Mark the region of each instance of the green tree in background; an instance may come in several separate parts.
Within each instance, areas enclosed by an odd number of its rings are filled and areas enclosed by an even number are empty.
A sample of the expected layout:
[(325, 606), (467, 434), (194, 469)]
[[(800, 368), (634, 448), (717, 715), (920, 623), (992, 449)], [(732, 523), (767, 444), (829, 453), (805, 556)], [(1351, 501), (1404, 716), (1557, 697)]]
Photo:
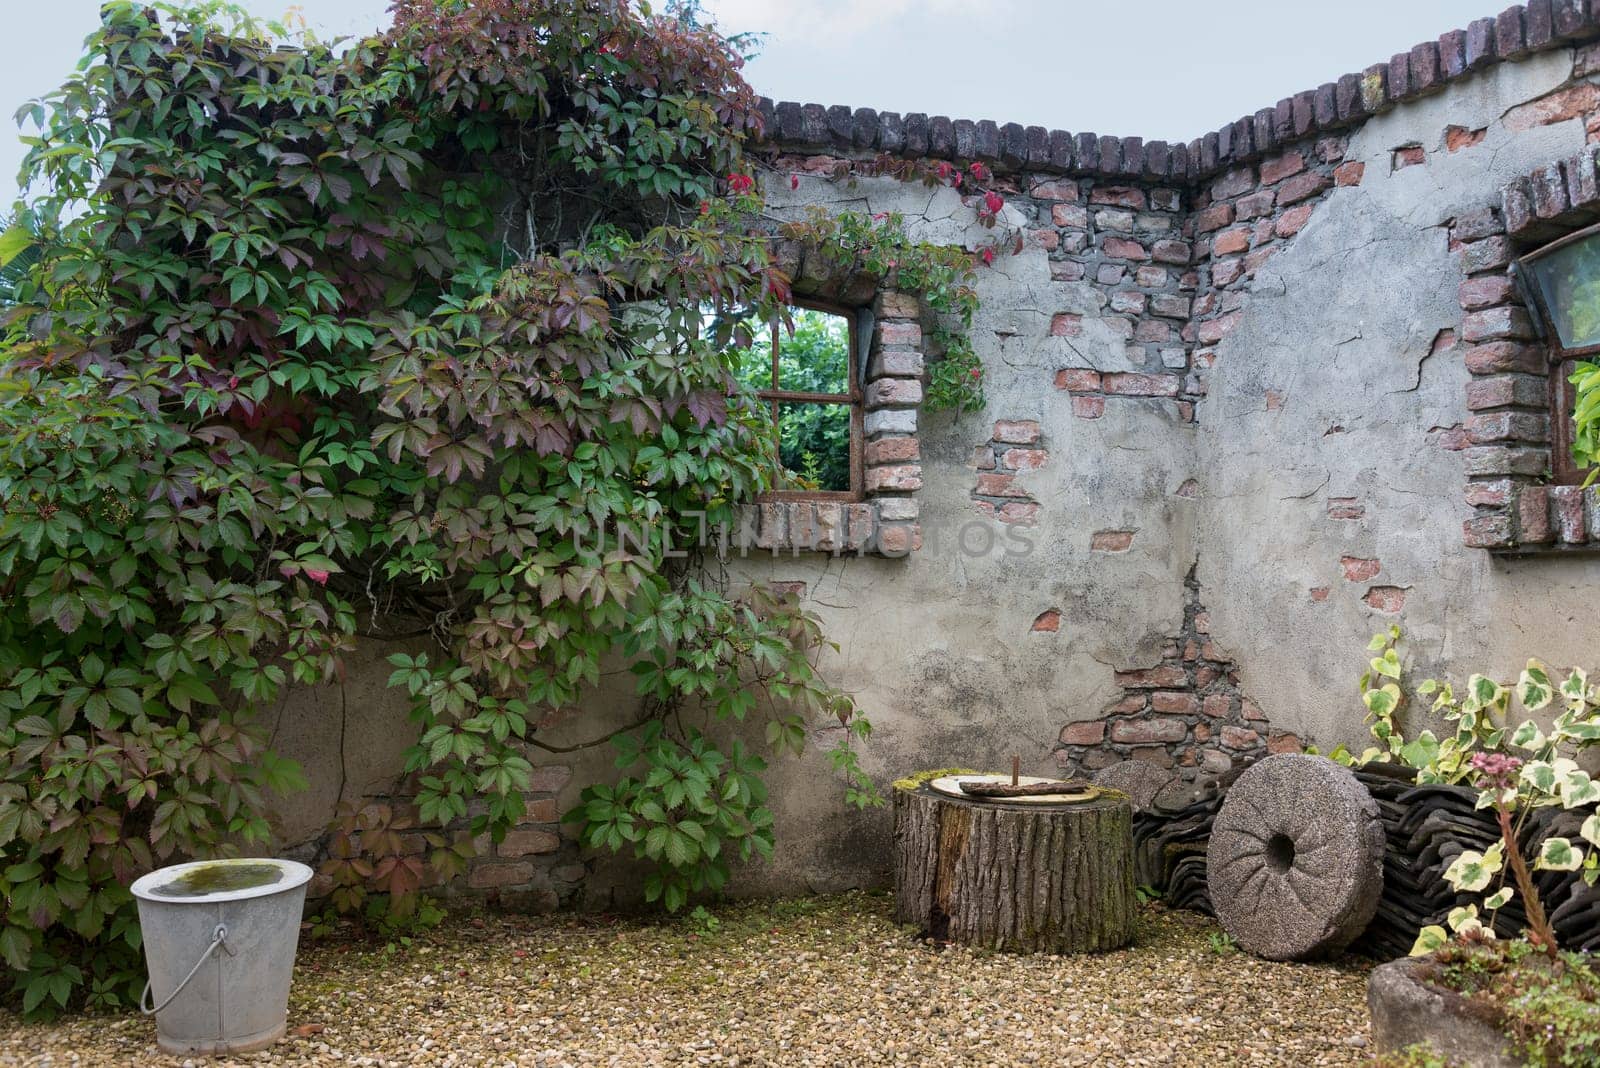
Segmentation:
[[(786, 488), (845, 490), (850, 489), (850, 407), (844, 404), (782, 403), (778, 416), (779, 448)], [(817, 310), (797, 308), (793, 312), (793, 333), (780, 326), (778, 388), (796, 392), (848, 393), (850, 328), (846, 318)], [(753, 330), (755, 341), (740, 362), (739, 378), (753, 389), (772, 389), (771, 330), (761, 323)]]

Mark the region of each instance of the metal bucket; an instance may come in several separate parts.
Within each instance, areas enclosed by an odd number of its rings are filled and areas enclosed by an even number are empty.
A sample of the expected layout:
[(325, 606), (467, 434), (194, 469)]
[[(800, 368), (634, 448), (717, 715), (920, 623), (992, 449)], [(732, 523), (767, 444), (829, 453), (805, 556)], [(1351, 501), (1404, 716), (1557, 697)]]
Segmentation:
[(137, 899), (149, 978), (141, 1004), (142, 1011), (156, 1016), (159, 1048), (173, 1054), (246, 1052), (269, 1046), (285, 1033), (288, 998), (306, 889), (313, 872), (303, 864), (280, 859), (242, 858), (188, 863), (161, 868), (138, 879), (130, 889)]

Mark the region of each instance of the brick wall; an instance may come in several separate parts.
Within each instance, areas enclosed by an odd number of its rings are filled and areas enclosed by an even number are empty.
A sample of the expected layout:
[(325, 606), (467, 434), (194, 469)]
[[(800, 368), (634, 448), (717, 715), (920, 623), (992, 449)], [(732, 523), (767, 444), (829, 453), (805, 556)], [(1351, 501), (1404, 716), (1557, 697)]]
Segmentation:
[(1192, 571), (1185, 584), (1185, 603), (1182, 628), (1165, 643), (1160, 661), (1148, 667), (1117, 672), (1116, 679), (1125, 694), (1102, 710), (1101, 718), (1072, 722), (1062, 728), (1053, 754), (1064, 775), (1087, 775), (1125, 759), (1144, 761), (1163, 769), (1175, 769), (1182, 780), (1192, 781), (1203, 775), (1222, 775), (1272, 752), (1299, 751), (1303, 745), (1296, 735), (1270, 729), (1262, 710), (1240, 690), (1236, 665), (1211, 643), (1207, 613), (1200, 601), (1198, 581)]

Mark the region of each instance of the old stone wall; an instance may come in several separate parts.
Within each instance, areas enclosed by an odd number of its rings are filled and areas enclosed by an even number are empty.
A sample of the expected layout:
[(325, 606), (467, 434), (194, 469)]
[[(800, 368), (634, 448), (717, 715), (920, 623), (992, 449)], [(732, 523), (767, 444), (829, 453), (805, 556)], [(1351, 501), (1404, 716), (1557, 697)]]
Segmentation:
[[(1007, 766), (1016, 753), (1029, 773), (1085, 772), (1133, 758), (1191, 782), (1304, 743), (1361, 745), (1366, 729), (1354, 685), (1369, 634), (1398, 620), (1422, 671), (1514, 673), (1531, 654), (1559, 664), (1591, 662), (1593, 590), (1600, 564), (1573, 549), (1570, 491), (1548, 492), (1530, 449), (1549, 457), (1548, 411), (1538, 392), (1544, 356), (1505, 276), (1523, 227), (1501, 188), (1557, 168), (1569, 222), (1594, 200), (1600, 17), (1581, 0), (1544, 0), (1477, 22), (1184, 144), (782, 102), (769, 107), (767, 142), (755, 147), (772, 215), (794, 219), (810, 207), (901, 213), (914, 238), (976, 249), (993, 240), (962, 190), (882, 176), (882, 156), (986, 164), (1023, 247), (980, 269), (974, 342), (987, 376), (985, 411), (929, 415), (904, 384), (883, 395), (882, 411), (909, 413), (868, 427), (874, 465), (913, 468), (864, 519), (900, 530), (894, 553), (874, 552), (842, 510), (831, 551), (800, 552), (773, 536), (729, 558), (731, 579), (786, 584), (820, 615), (838, 649), (821, 666), (862, 705), (876, 728), (863, 760), (880, 782), (925, 766)], [(345, 800), (393, 793), (404, 712), (375, 653), (338, 695), (299, 693), (283, 709), (277, 742), (309, 763), (315, 791), (281, 813), (284, 838), (311, 853), (338, 789)], [(885, 880), (888, 815), (847, 809), (821, 755), (834, 733), (819, 727), (809, 755), (774, 766), (778, 859), (738, 878), (741, 890), (807, 891)], [(583, 785), (611, 774), (608, 751), (530, 752), (543, 777), (527, 827), (477, 860), (465, 888), (541, 905), (626, 899), (637, 881), (627, 862), (584, 855), (555, 820)], [(541, 743), (565, 748), (627, 721), (634, 707), (624, 678), (610, 677), (587, 709), (540, 725)], [(877, 352), (899, 352), (887, 375), (910, 383), (921, 366), (912, 310), (893, 296)]]

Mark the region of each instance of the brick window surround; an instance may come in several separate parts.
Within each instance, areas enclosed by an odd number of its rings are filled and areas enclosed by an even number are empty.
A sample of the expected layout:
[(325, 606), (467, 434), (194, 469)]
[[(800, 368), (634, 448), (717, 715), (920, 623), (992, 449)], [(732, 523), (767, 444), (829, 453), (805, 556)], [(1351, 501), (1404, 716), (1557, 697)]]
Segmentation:
[(1561, 382), (1562, 349), (1542, 338), (1514, 273), (1517, 259), (1600, 221), (1600, 149), (1590, 146), (1572, 158), (1555, 161), (1504, 186), (1499, 205), (1454, 220), (1451, 245), (1460, 251), (1464, 276), (1460, 289), (1467, 366), (1472, 375), (1467, 387), (1469, 457), (1467, 501), (1474, 511), (1464, 525), (1465, 544), (1508, 555), (1539, 554), (1600, 549), (1600, 486), (1586, 490), (1564, 474), (1567, 464), (1557, 462), (1556, 449), (1566, 449), (1565, 425), (1570, 419), (1570, 395)]
[(775, 492), (745, 509), (742, 544), (775, 554), (813, 552), (901, 557), (919, 548), (922, 540), (916, 491), (922, 487), (921, 451), (918, 436), (919, 411), (924, 393), (923, 305), (915, 295), (896, 291), (877, 278), (833, 264), (823, 255), (786, 240), (776, 247), (778, 265), (791, 276), (794, 303), (853, 315), (855, 341), (868, 349), (854, 354), (864, 409), (861, 448), (863, 471), (861, 492), (845, 498)]

